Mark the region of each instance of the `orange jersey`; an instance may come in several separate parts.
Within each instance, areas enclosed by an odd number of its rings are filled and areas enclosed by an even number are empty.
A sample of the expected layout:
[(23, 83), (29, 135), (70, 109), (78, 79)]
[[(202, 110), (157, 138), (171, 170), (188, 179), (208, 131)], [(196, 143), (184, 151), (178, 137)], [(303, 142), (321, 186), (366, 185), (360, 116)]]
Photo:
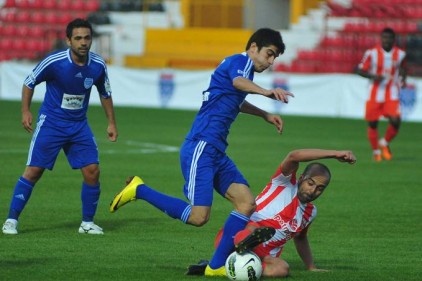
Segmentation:
[(372, 81), (369, 86), (369, 93), (368, 101), (375, 102), (386, 102), (399, 99), (400, 83), (399, 70), (405, 57), (405, 52), (398, 47), (394, 47), (388, 52), (384, 50), (381, 46), (377, 46), (377, 47), (367, 50), (364, 55), (362, 60), (358, 66), (361, 70), (369, 72), (371, 74), (384, 76), (383, 81)]

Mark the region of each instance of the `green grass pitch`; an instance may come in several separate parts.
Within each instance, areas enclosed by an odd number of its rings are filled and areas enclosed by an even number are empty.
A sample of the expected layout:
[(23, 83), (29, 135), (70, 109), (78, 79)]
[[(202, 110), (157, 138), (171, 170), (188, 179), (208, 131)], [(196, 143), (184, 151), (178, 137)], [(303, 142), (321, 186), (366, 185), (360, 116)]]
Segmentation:
[[(123, 187), (126, 176), (139, 175), (151, 186), (166, 193), (182, 198), (182, 180), (178, 159), (178, 149), (196, 113), (191, 111), (116, 107), (116, 113), (120, 135), (117, 143), (108, 142), (106, 136), (106, 120), (101, 107), (92, 106), (89, 111), (90, 123), (96, 136), (100, 151), (102, 191), (96, 221), (106, 231), (104, 236), (81, 235), (77, 233), (81, 217), (80, 194), (81, 176), (79, 171), (71, 170), (64, 156), (60, 154), (53, 172), (47, 171), (35, 187), (32, 197), (21, 216), (18, 236), (0, 235), (0, 280), (204, 280), (204, 277), (192, 277), (183, 275), (187, 265), (212, 256), (214, 236), (231, 210), (231, 205), (216, 194), (210, 222), (201, 228), (191, 227), (170, 218), (142, 201), (132, 202), (113, 214), (109, 213), (108, 207), (113, 195)], [(277, 134), (274, 128), (261, 119), (241, 114), (230, 131), (228, 153), (248, 179), (255, 194), (265, 185), (286, 153), (293, 149), (308, 148), (352, 149), (358, 160), (355, 166), (324, 159), (331, 169), (333, 176), (330, 186), (316, 202), (319, 214), (308, 234), (317, 266), (331, 271), (324, 273), (306, 271), (291, 242), (287, 246), (282, 256), (291, 265), (291, 275), (287, 280), (327, 281), (385, 281), (422, 280), (422, 189), (421, 185), (422, 151), (422, 123), (404, 122), (399, 135), (391, 146), (395, 158), (391, 162), (372, 163), (370, 148), (366, 138), (366, 123), (362, 120), (290, 116), (284, 116), (285, 125), (283, 135)], [(14, 184), (23, 171), (26, 160), (30, 136), (21, 126), (20, 103), (0, 100), (0, 221), (6, 218)], [(34, 117), (40, 104), (34, 103), (33, 111)], [(386, 123), (382, 122), (379, 127), (384, 130)]]

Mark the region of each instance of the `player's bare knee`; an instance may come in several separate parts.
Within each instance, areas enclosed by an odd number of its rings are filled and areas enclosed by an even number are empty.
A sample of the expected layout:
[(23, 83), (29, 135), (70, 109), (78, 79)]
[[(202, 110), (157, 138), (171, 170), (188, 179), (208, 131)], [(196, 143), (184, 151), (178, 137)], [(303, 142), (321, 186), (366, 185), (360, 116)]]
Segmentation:
[(236, 208), (239, 212), (248, 216), (252, 215), (252, 214), (255, 210), (256, 209), (256, 205), (255, 201), (251, 201), (249, 202), (244, 202), (237, 204), (235, 204)]
[(82, 174), (84, 179), (84, 182), (90, 185), (94, 185), (98, 184), (100, 174), (100, 170), (98, 165), (94, 164), (90, 165), (89, 165), (81, 169)]
[(270, 261), (267, 257), (267, 259), (264, 259), (267, 263), (262, 276), (275, 278), (276, 277), (281, 277), (281, 278), (289, 276), (289, 267), (288, 263), (283, 260), (275, 260), (274, 258), (270, 258)]
[(44, 170), (44, 168), (35, 167), (31, 166), (27, 166), (22, 176), (27, 180), (33, 183), (35, 183), (40, 179), (43, 174)]
[(190, 216), (187, 222), (192, 225), (195, 226), (200, 227), (204, 225), (208, 222), (209, 219), (207, 217), (197, 216)]
[(233, 183), (226, 192), (225, 197), (232, 202), (235, 209), (239, 212), (248, 216), (249, 216), (255, 211), (256, 207), (255, 199), (248, 186), (241, 184)]
[(205, 225), (208, 221), (210, 216), (210, 212), (208, 207), (199, 207), (196, 206), (192, 207), (192, 210), (188, 220), (187, 223), (198, 227)]

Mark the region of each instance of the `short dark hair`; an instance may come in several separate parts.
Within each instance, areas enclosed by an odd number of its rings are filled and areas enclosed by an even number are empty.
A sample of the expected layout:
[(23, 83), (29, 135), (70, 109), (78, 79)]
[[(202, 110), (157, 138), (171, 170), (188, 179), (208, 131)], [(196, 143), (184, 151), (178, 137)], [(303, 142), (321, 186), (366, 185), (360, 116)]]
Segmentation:
[(302, 175), (311, 177), (317, 175), (323, 175), (327, 176), (328, 181), (327, 182), (327, 186), (331, 178), (331, 173), (328, 167), (325, 165), (321, 163), (317, 162), (313, 162), (313, 163), (308, 164), (305, 168)]
[(92, 26), (90, 22), (84, 19), (80, 18), (77, 18), (68, 23), (68, 24), (66, 28), (66, 37), (70, 39), (72, 36), (73, 29), (78, 28), (89, 28), (92, 35), (93, 31)]
[(254, 32), (247, 43), (246, 48), (246, 50), (248, 50), (253, 42), (255, 42), (259, 50), (263, 47), (267, 47), (271, 45), (273, 45), (277, 48), (281, 55), (282, 54), (283, 54), (285, 50), (285, 45), (282, 39), (280, 32), (269, 28), (261, 28)]
[(386, 33), (392, 35), (395, 39), (395, 35), (396, 35), (394, 30), (392, 28), (388, 27), (387, 27), (383, 29), (381, 33), (382, 35), (382, 33)]

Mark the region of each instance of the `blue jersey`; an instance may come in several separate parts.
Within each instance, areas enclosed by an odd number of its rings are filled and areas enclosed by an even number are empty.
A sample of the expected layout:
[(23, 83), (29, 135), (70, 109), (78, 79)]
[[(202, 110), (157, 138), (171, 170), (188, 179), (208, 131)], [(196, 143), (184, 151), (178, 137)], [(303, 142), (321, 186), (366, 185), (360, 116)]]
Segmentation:
[(238, 90), (233, 87), (233, 80), (237, 77), (243, 77), (252, 81), (254, 76), (254, 71), (253, 62), (246, 53), (241, 53), (225, 58), (223, 61), (212, 74), (210, 84), (207, 90), (203, 92), (203, 102), (199, 111), (194, 121), (191, 129), (186, 138), (189, 140), (202, 140), (214, 146), (219, 150), (223, 152), (227, 149), (227, 138), (230, 127), (240, 111), (240, 108), (248, 93)]
[(87, 63), (83, 66), (79, 66), (72, 61), (69, 48), (67, 50), (56, 52), (49, 55), (44, 59), (35, 67), (30, 75), (25, 79), (24, 84), (29, 88), (33, 89), (42, 82), (46, 82), (46, 93), (41, 107), (39, 113), (55, 119), (74, 121), (85, 120), (92, 86), (95, 85), (100, 95), (104, 98), (108, 98), (112, 95), (105, 62), (100, 56), (92, 52), (89, 52)]

